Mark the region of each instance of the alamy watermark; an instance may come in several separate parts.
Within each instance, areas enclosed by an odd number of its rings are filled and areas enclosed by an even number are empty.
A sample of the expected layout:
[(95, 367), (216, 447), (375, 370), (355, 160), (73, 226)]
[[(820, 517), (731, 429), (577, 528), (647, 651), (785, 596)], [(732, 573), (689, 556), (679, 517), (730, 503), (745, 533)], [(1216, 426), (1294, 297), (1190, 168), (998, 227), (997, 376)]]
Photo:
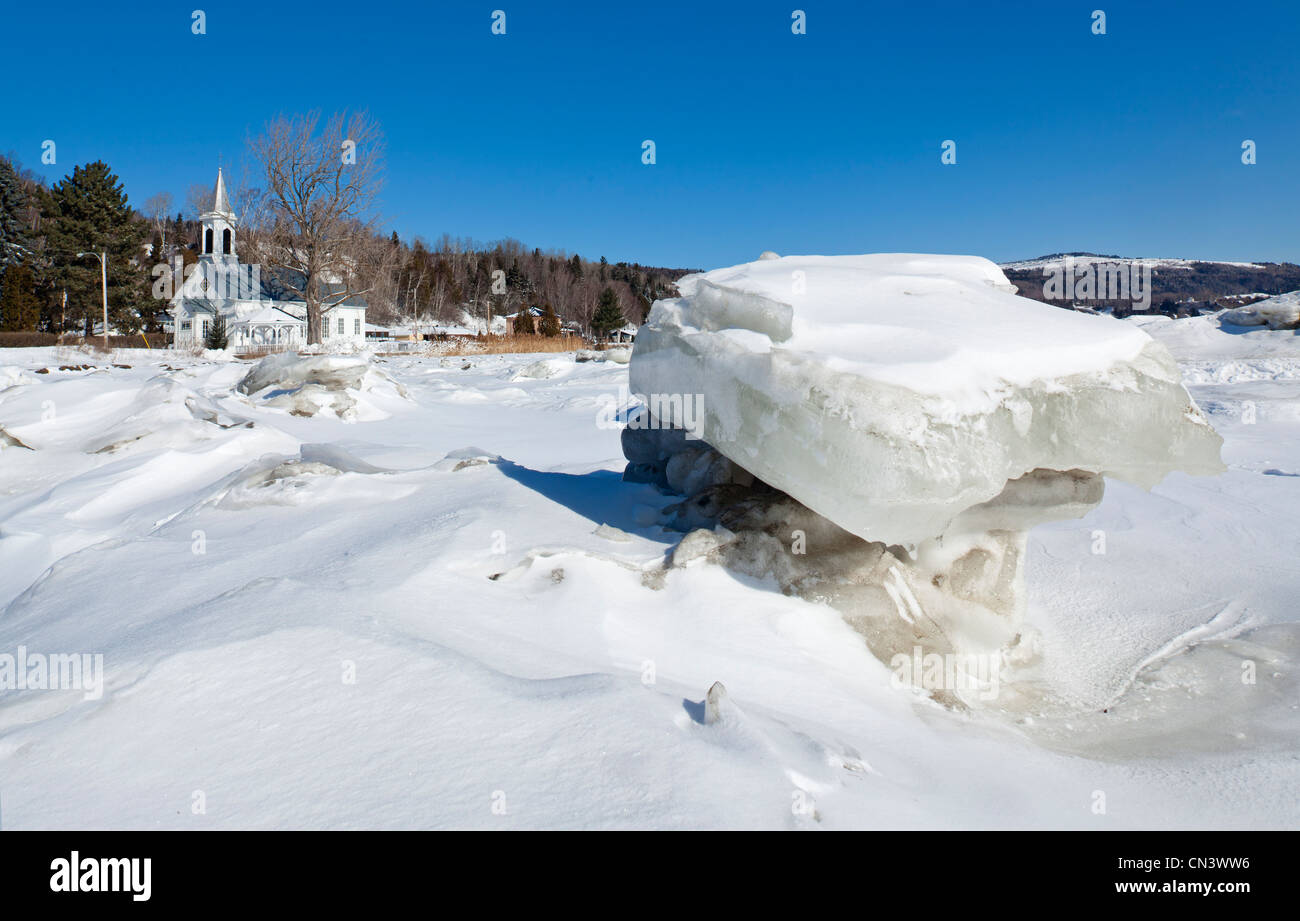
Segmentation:
[(27, 647), (20, 645), (16, 654), (0, 653), (0, 691), (13, 690), (82, 690), (86, 700), (97, 700), (102, 697), (104, 676), (102, 654), (47, 654), (28, 652)]
[(171, 301), (179, 292), (190, 297), (213, 300), (260, 300), (262, 296), (261, 269), (259, 264), (227, 264), (199, 262), (183, 266), (178, 260), (171, 263), (158, 263), (151, 268), (151, 275), (153, 279), (152, 294), (155, 299)]
[(897, 653), (890, 659), (891, 685), (896, 688), (915, 688), (931, 691), (957, 691), (974, 692), (980, 700), (992, 700), (998, 696), (1000, 688), (1000, 671), (1004, 660), (999, 653), (984, 654), (970, 653), (924, 653), (921, 646), (914, 646), (911, 654)]
[(1136, 309), (1145, 310), (1150, 307), (1152, 292), (1152, 267), (1150, 263), (1135, 261), (1103, 261), (1088, 259), (1077, 260), (1068, 255), (1062, 262), (1044, 266), (1043, 272), (1046, 279), (1043, 288), (1044, 299), (1048, 301), (1127, 301)]
[[(632, 393), (626, 385), (621, 385), (617, 395), (604, 395), (596, 420), (597, 427), (603, 429), (683, 429), (687, 439), (699, 440), (704, 438), (704, 395), (700, 393), (656, 393), (648, 394)], [(633, 408), (639, 403), (647, 412), (636, 413)], [(620, 419), (621, 412), (626, 412), (625, 420)]]

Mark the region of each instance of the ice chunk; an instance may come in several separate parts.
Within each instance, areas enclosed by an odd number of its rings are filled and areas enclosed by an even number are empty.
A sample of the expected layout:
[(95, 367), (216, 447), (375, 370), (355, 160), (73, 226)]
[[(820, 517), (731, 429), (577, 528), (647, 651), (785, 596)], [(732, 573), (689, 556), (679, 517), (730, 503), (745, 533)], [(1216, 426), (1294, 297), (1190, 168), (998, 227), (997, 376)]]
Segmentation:
[(548, 358), (535, 361), (523, 367), (514, 373), (510, 380), (521, 380), (534, 379), (538, 380), (547, 379), (563, 375), (572, 369), (573, 362), (567, 358)]
[(1224, 311), (1220, 316), (1220, 322), (1237, 326), (1267, 326), (1271, 329), (1293, 329), (1300, 325), (1300, 290), (1272, 297), (1244, 306)]
[[(657, 301), (636, 340), (630, 369), (631, 389), (648, 403), (657, 427), (685, 427), (736, 465), (865, 540), (892, 545), (910, 544), (952, 533), (954, 526), (975, 531), (1022, 528), (1036, 502), (1077, 507), (1069, 491), (1098, 489), (1086, 475), (1100, 474), (1151, 487), (1169, 472), (1219, 473), (1221, 441), (1181, 384), (1178, 368), (1163, 346), (1130, 324), (1060, 309), (1018, 296), (996, 265), (980, 257), (897, 255), (779, 257), (680, 279), (681, 298)], [(675, 434), (652, 444), (640, 439), (628, 456), (648, 481), (667, 474), (660, 455), (679, 453)], [(675, 462), (678, 487), (695, 487), (712, 475), (697, 469), (698, 457)], [(681, 411), (697, 407), (702, 418), (696, 424)], [(1063, 482), (1034, 472), (1067, 473)]]
[[(373, 397), (379, 397), (384, 401), (407, 398), (405, 389), (386, 374), (372, 366), (368, 355), (355, 356), (325, 355), (302, 357), (294, 352), (269, 355), (258, 362), (238, 384), (238, 391), (251, 396), (259, 395), (267, 405), (288, 410), (292, 415), (313, 416), (322, 410), (329, 410), (345, 421), (368, 421), (385, 418), (389, 415), (374, 402)], [(360, 399), (362, 392), (369, 392), (371, 399)]]
[(366, 357), (348, 357), (333, 355), (306, 357), (290, 352), (266, 356), (254, 366), (238, 385), (238, 391), (247, 394), (253, 394), (272, 386), (284, 390), (293, 390), (305, 384), (312, 384), (330, 390), (358, 389), (369, 366)]

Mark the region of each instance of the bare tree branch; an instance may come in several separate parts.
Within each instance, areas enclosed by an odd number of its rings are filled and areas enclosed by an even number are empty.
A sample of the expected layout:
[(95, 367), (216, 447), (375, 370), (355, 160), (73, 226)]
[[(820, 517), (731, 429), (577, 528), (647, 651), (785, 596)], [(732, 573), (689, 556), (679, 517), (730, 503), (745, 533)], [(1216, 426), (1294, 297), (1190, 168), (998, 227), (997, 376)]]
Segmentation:
[(384, 170), (384, 139), (380, 127), (366, 112), (333, 114), (322, 126), (319, 111), (303, 115), (279, 116), (266, 125), (263, 134), (249, 141), (250, 151), (264, 173), (265, 188), (258, 201), (250, 202), (244, 223), (251, 254), (290, 291), (307, 304), (308, 343), (320, 343), (324, 314), (343, 302), (363, 296), (387, 283), (382, 276), (391, 270), (397, 254), (377, 235), (378, 219), (376, 208)]

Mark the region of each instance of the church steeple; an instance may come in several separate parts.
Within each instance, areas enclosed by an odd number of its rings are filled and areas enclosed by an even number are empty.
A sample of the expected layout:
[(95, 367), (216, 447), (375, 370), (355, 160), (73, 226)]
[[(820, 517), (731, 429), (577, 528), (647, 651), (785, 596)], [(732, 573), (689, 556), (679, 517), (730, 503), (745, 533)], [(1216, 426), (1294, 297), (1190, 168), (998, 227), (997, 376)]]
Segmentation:
[(227, 214), (233, 219), (234, 215), (230, 207), (226, 191), (222, 169), (219, 167), (218, 175), (214, 193), (214, 204), (212, 210), (213, 212)]
[(238, 261), (235, 246), (234, 231), (237, 219), (230, 205), (221, 168), (219, 167), (211, 209), (199, 216), (202, 224), (200, 255), (202, 259), (216, 263), (235, 265)]

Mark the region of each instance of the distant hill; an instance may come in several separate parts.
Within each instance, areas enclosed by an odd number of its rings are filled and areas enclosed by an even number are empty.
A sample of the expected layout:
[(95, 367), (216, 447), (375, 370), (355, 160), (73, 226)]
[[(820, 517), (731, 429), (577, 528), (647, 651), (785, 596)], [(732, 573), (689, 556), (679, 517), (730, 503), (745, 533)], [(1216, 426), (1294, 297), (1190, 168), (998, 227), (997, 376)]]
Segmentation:
[[(1211, 261), (1170, 258), (1128, 257), (1091, 253), (1059, 253), (1022, 261), (1005, 263), (1000, 266), (1009, 280), (1017, 286), (1021, 295), (1067, 308), (1075, 305), (1097, 309), (1110, 309), (1120, 316), (1143, 312), (1194, 315), (1221, 307), (1238, 306), (1259, 299), (1300, 289), (1300, 264), (1260, 262), (1252, 263)], [(1067, 257), (1073, 258), (1077, 266), (1086, 261), (1150, 266), (1152, 294), (1149, 311), (1134, 310), (1131, 302), (1111, 299), (1051, 300), (1044, 295), (1044, 284), (1050, 271), (1062, 269)]]

